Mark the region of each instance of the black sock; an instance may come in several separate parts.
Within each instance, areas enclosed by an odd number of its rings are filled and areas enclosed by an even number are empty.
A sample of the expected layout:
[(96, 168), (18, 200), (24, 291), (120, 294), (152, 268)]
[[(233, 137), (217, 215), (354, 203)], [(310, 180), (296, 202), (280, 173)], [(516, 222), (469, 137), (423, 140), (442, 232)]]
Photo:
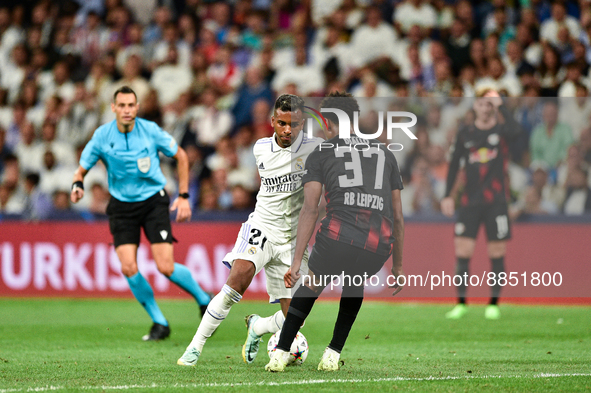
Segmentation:
[(458, 303), (463, 304), (466, 304), (467, 281), (463, 278), (468, 277), (468, 266), (470, 259), (466, 258), (457, 257), (456, 268), (456, 275), (462, 276), (462, 281), (461, 285), (457, 286), (458, 299)]
[(491, 258), (492, 266), (492, 271), (495, 273), (496, 283), (495, 285), (491, 287), (491, 298), (489, 304), (496, 305), (498, 302), (498, 300), (502, 287), (498, 284), (499, 280), (499, 274), (505, 272), (504, 265), (504, 256), (499, 258)]
[(360, 309), (363, 301), (363, 297), (346, 297), (342, 296), (340, 302), (339, 312), (335, 325), (332, 339), (328, 347), (339, 353), (341, 352), (347, 339), (353, 324)]
[(285, 320), (283, 326), (277, 348), (289, 352), (294, 339), (302, 324), (310, 312), (318, 296), (315, 292), (305, 286), (302, 286), (297, 289), (291, 301), (289, 309)]

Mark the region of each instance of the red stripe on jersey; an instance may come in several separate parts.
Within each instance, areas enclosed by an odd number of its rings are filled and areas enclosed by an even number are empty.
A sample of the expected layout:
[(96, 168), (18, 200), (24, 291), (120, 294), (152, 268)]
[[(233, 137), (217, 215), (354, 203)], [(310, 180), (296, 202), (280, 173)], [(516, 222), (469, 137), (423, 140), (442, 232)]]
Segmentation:
[(365, 244), (364, 249), (371, 252), (376, 252), (378, 244), (379, 244), (380, 237), (377, 229), (373, 227), (371, 227)]
[(390, 238), (392, 235), (392, 227), (389, 222), (389, 221), (383, 218), (382, 219), (381, 230), (380, 237), (382, 241), (382, 242), (387, 243), (389, 242)]
[(328, 233), (327, 235), (330, 239), (337, 240), (338, 242), (340, 233), (341, 221), (337, 218), (333, 216), (330, 221), (328, 227)]

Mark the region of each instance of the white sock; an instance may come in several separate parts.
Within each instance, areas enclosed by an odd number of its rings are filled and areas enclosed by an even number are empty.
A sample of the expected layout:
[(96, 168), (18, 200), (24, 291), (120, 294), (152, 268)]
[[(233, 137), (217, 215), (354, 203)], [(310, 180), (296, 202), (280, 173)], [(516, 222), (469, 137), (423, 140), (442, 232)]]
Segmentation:
[(210, 302), (198, 328), (189, 346), (201, 351), (206, 341), (215, 331), (228, 314), (233, 305), (241, 300), (242, 296), (236, 291), (227, 285), (225, 285), (222, 289)]
[(285, 319), (283, 312), (280, 310), (273, 315), (269, 317), (264, 318), (260, 318), (254, 323), (253, 328), (254, 333), (260, 336), (269, 333), (275, 333), (281, 329), (284, 323)]

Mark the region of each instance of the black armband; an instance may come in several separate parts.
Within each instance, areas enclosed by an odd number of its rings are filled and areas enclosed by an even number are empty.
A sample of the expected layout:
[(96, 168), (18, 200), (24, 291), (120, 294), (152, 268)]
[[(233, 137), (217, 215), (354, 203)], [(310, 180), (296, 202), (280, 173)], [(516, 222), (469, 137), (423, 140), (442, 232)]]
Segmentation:
[(179, 197), (185, 199), (189, 199), (190, 195), (187, 193), (181, 193), (180, 192)]
[(72, 184), (72, 190), (73, 190), (77, 188), (81, 188), (79, 189), (84, 190), (84, 186), (82, 181), (77, 181)]

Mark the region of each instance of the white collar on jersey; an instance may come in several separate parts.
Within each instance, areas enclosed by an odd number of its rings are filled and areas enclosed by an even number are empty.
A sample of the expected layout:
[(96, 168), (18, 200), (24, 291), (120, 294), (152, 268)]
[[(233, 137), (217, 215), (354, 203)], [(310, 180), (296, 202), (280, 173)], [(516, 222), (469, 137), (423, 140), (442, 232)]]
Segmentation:
[(271, 137), (272, 141), (271, 146), (271, 150), (273, 153), (278, 152), (282, 150), (285, 150), (289, 152), (298, 152), (298, 151), (302, 144), (304, 139), (304, 134), (305, 134), (304, 130), (301, 130), (295, 141), (288, 147), (284, 148), (280, 147), (276, 141), (276, 134), (275, 134)]

